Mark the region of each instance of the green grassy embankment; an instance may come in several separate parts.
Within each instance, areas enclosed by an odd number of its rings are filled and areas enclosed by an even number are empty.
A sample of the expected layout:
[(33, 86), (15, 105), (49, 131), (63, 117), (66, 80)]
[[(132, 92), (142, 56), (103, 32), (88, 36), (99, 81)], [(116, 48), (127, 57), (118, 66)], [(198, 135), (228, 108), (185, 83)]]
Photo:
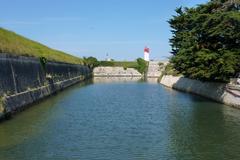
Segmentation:
[(108, 66), (117, 67), (132, 68), (137, 68), (138, 66), (138, 65), (137, 61), (100, 61), (99, 64), (99, 66)]
[(39, 43), (26, 38), (15, 33), (2, 28), (0, 28), (0, 54), (5, 53), (9, 54), (22, 56), (37, 57), (37, 58), (44, 57), (48, 60), (53, 61), (69, 63), (78, 64), (82, 64), (83, 60), (82, 59), (68, 54), (61, 51), (55, 50), (48, 47)]
[(147, 71), (148, 63), (142, 59), (140, 58), (139, 58), (135, 61), (100, 61), (98, 66), (104, 66), (119, 67), (123, 67), (125, 69), (130, 68), (134, 68), (138, 70), (139, 72), (143, 74), (144, 73)]

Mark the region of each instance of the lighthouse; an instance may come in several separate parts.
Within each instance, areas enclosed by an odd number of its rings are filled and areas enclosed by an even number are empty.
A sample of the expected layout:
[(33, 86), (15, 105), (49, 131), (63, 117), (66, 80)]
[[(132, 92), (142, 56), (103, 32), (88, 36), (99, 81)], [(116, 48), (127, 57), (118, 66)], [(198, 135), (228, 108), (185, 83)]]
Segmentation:
[(149, 61), (149, 55), (150, 49), (147, 47), (145, 47), (144, 50), (144, 59), (145, 61)]

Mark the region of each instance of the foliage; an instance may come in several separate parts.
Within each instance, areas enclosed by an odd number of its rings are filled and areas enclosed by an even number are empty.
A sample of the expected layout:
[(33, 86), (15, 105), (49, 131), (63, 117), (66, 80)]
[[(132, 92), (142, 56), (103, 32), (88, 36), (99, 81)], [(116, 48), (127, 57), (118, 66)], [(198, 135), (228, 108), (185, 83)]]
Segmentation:
[(177, 76), (182, 75), (176, 70), (175, 70), (172, 63), (168, 63), (165, 67), (164, 72), (163, 70), (162, 75), (168, 75)]
[(123, 67), (125, 69), (130, 68), (134, 68), (136, 69), (141, 73), (147, 72), (146, 71), (148, 65), (146, 61), (141, 58), (139, 58), (135, 61), (101, 61), (99, 62), (99, 66), (106, 66), (119, 67)]
[(117, 67), (132, 68), (137, 68), (138, 66), (137, 62), (135, 61), (100, 61), (100, 66), (111, 66), (115, 67), (113, 66)]
[(61, 62), (78, 64), (82, 64), (82, 59), (65, 53), (63, 52), (48, 48), (48, 47), (43, 45), (39, 43), (28, 39), (16, 34), (13, 32), (0, 28), (0, 54), (3, 53), (25, 56), (36, 57), (41, 58), (39, 57), (44, 57), (51, 61), (57, 61)]
[(138, 58), (137, 61), (138, 65), (137, 69), (140, 73), (144, 74), (142, 73), (146, 73), (148, 65), (148, 61), (147, 63), (144, 59), (141, 58)]
[(99, 64), (99, 66), (114, 66), (115, 62), (111, 61), (100, 61)]
[(173, 55), (170, 62), (173, 63), (173, 67), (178, 71), (187, 77), (200, 80), (221, 81), (228, 81), (230, 77), (234, 77), (240, 70), (240, 11), (240, 0), (231, 1), (233, 0), (211, 0), (210, 2), (198, 6), (194, 8), (176, 8), (177, 15), (172, 18), (169, 22), (172, 29), (173, 36), (170, 40)]
[(87, 57), (89, 58), (83, 57), (83, 61), (85, 65), (90, 66), (88, 67), (93, 68), (99, 66), (105, 66), (118, 67), (122, 67), (126, 70), (128, 68), (133, 68), (138, 69), (139, 67), (139, 63), (136, 61), (99, 61), (94, 57)]
[(159, 66), (163, 66), (165, 64), (163, 62), (159, 62), (158, 64)]
[(89, 68), (93, 69), (93, 68), (98, 66), (100, 63), (98, 61), (95, 57), (87, 57), (89, 58), (83, 57), (83, 61), (85, 66), (86, 64)]
[(45, 57), (41, 57), (39, 58), (40, 62), (40, 63), (44, 71), (46, 71), (46, 69), (47, 59)]
[(0, 113), (3, 113), (5, 111), (4, 104), (6, 97), (6, 95), (1, 95), (0, 98)]

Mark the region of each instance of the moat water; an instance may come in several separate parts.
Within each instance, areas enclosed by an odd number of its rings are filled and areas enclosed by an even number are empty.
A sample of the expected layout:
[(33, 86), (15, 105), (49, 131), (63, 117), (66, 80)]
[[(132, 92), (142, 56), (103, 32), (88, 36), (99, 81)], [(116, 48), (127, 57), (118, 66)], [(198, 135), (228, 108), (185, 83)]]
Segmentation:
[(240, 110), (216, 103), (200, 97), (166, 88), (157, 83), (141, 82), (133, 82), (119, 81), (115, 79), (113, 83), (109, 79), (98, 80), (94, 83), (90, 83), (85, 85), (76, 85), (56, 95), (51, 97), (16, 115), (11, 119), (0, 124), (0, 160), (141, 160), (205, 160), (240, 159)]

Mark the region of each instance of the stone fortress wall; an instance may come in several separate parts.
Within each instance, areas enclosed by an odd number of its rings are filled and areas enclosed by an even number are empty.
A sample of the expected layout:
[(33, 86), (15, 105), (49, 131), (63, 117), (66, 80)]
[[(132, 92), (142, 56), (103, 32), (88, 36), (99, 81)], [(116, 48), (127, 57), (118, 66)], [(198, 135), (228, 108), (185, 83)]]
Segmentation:
[(26, 106), (43, 98), (51, 95), (58, 91), (76, 83), (84, 80), (91, 77), (92, 73), (88, 67), (80, 65), (63, 63), (53, 62), (42, 63), (38, 58), (25, 57), (21, 56), (14, 56), (7, 54), (0, 54), (0, 118), (6, 116), (4, 115), (10, 114), (22, 109)]

